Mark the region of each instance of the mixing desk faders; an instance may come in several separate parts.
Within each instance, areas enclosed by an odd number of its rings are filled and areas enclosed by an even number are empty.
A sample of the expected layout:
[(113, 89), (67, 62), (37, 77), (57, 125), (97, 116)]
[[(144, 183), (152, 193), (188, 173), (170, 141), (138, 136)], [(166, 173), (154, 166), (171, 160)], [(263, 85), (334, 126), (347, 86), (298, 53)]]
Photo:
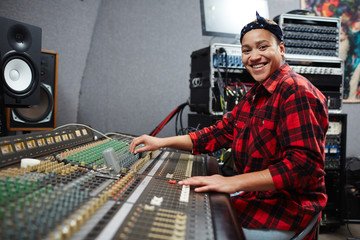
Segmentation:
[[(178, 185), (178, 181), (192, 176), (213, 174), (218, 172), (216, 160), (205, 155), (196, 156), (183, 152), (167, 149), (141, 154), (130, 154), (128, 146), (133, 137), (126, 135), (114, 135), (94, 141), (87, 137), (94, 135), (90, 130), (76, 127), (60, 131), (52, 131), (42, 134), (32, 134), (21, 137), (0, 138), (1, 156), (3, 165), (0, 172), (0, 239), (27, 239), (31, 240), (44, 239), (54, 240), (71, 239), (207, 239), (242, 239), (242, 233), (237, 226), (228, 195), (219, 193), (195, 193), (192, 187)], [(114, 165), (110, 166), (102, 154), (107, 149), (114, 149)], [(23, 160), (19, 168), (21, 154), (21, 160), (31, 155), (31, 159)], [(34, 149), (47, 149), (36, 153)], [(116, 165), (121, 171), (114, 172)], [(51, 137), (55, 141), (45, 141)], [(45, 144), (53, 147), (44, 148)], [(46, 139), (42, 143), (39, 139)]]

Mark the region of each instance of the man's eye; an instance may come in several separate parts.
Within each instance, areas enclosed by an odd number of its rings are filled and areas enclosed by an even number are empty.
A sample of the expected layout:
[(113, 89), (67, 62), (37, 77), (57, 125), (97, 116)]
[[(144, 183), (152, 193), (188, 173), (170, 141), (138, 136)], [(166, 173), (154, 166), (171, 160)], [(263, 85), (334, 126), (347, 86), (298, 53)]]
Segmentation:
[(266, 49), (267, 47), (267, 45), (263, 45), (258, 48), (260, 49)]
[(243, 49), (242, 51), (243, 53), (247, 53), (251, 51), (248, 49)]

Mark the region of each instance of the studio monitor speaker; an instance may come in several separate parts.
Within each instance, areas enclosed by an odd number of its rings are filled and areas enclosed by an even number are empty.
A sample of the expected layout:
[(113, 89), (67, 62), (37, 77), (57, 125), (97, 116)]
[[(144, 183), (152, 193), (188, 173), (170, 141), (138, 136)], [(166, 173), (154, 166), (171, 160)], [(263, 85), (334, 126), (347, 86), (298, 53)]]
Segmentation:
[(57, 95), (57, 82), (58, 60), (58, 54), (55, 52), (42, 50), (41, 53), (40, 80), (40, 104), (32, 105), (25, 107), (7, 108), (6, 115), (7, 129), (11, 131), (21, 130), (22, 131), (50, 130), (56, 127), (56, 117)]
[(0, 94), (3, 94), (2, 104), (6, 106), (22, 106), (38, 104), (40, 100), (39, 70), (40, 68), (41, 42), (42, 32), (41, 28), (6, 18), (0, 17), (0, 54), (1, 76), (0, 80), (1, 90)]

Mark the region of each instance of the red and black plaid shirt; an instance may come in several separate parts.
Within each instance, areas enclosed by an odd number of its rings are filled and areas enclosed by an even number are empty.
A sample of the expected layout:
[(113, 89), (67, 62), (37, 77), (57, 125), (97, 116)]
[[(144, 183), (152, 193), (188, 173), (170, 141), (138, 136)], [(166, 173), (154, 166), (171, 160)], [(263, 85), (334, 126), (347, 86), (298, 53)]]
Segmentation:
[(276, 187), (276, 191), (256, 192), (248, 192), (232, 198), (234, 208), (238, 215), (241, 226), (256, 229), (266, 228), (300, 232), (306, 227), (313, 216), (325, 207), (327, 200), (324, 177), (325, 137), (328, 126), (328, 116), (326, 99), (321, 92), (317, 89), (305, 78), (291, 70), (288, 64), (284, 64), (270, 76), (267, 80), (260, 84), (256, 83), (242, 99), (232, 112), (225, 114), (222, 120), (218, 122), (213, 126), (189, 134), (194, 144), (193, 154), (211, 152), (223, 148), (231, 147), (235, 165), (239, 174), (269, 169)]

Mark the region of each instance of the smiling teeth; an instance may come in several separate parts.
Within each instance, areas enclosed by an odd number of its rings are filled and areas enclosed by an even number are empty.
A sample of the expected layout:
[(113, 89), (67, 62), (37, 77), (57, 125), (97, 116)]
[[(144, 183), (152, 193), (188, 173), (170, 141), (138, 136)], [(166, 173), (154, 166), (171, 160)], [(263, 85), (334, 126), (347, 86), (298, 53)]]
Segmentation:
[(260, 64), (258, 65), (253, 65), (253, 68), (259, 68), (263, 66), (264, 66), (264, 64)]

